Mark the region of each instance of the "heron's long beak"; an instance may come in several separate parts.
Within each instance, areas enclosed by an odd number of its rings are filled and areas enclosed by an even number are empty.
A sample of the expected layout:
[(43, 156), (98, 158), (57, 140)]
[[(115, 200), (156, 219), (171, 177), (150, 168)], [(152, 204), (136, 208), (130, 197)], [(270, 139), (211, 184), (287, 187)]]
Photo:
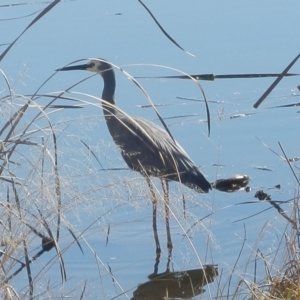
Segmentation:
[(87, 64), (83, 64), (81, 65), (69, 66), (57, 69), (55, 70), (58, 71), (65, 71), (80, 70), (88, 70), (86, 69), (90, 66)]

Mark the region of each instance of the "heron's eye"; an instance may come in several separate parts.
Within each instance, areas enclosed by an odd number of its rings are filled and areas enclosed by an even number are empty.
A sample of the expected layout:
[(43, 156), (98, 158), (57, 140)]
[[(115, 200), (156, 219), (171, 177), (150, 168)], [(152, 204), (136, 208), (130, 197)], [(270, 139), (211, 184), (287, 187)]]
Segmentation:
[(92, 62), (88, 64), (88, 68), (92, 68), (91, 69), (96, 65), (94, 64), (96, 63)]

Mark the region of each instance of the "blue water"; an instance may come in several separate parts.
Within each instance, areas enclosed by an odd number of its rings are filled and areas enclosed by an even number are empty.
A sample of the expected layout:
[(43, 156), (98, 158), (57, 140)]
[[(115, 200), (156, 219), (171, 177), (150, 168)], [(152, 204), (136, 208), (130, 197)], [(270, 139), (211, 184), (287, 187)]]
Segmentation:
[[(225, 283), (243, 247), (234, 275), (232, 286), (245, 277), (251, 280), (254, 274), (252, 261), (258, 248), (268, 257), (276, 248), (287, 222), (273, 209), (251, 216), (270, 207), (269, 203), (261, 202), (254, 198), (256, 190), (263, 189), (275, 200), (284, 201), (294, 197), (296, 182), (287, 164), (263, 145), (260, 140), (282, 157), (279, 141), (289, 157), (298, 157), (299, 139), (297, 132), (299, 116), (297, 107), (269, 109), (271, 107), (299, 101), (299, 77), (290, 77), (283, 80), (256, 111), (252, 106), (274, 79), (217, 80), (211, 82), (200, 82), (208, 100), (211, 116), (211, 131), (208, 135), (204, 102), (195, 102), (187, 99), (204, 100), (199, 87), (191, 81), (158, 79), (139, 79), (140, 84), (144, 87), (155, 104), (169, 104), (157, 107), (174, 136), (210, 181), (242, 174), (249, 175), (252, 193), (240, 192), (230, 194), (214, 191), (207, 195), (201, 195), (175, 184), (171, 183), (171, 230), (174, 247), (171, 268), (176, 271), (198, 268), (203, 264), (218, 264), (221, 276), (204, 289), (203, 299), (216, 294), (218, 284), (222, 287)], [(32, 94), (58, 68), (80, 58), (95, 57), (105, 58), (123, 68), (133, 76), (179, 75), (177, 72), (143, 64), (156, 64), (175, 68), (191, 74), (204, 73), (226, 74), (239, 73), (280, 73), (299, 52), (299, 41), (297, 37), (299, 2), (279, 3), (254, 1), (246, 5), (236, 1), (216, 2), (154, 1), (146, 3), (170, 35), (184, 48), (196, 56), (191, 56), (178, 49), (164, 36), (138, 1), (89, 1), (62, 2), (30, 29), (16, 44), (0, 64), (17, 94)], [(53, 295), (68, 294), (77, 300), (86, 281), (85, 298), (112, 299), (130, 299), (138, 285), (147, 281), (153, 270), (155, 259), (155, 247), (152, 229), (152, 208), (146, 183), (139, 174), (128, 171), (101, 170), (126, 167), (110, 137), (99, 106), (99, 100), (72, 93), (75, 98), (91, 102), (83, 109), (62, 111), (49, 116), (57, 131), (59, 151), (59, 171), (62, 178), (64, 210), (63, 230), (59, 245), (64, 252), (63, 256), (67, 273), (67, 282), (62, 286), (54, 250), (40, 257), (32, 266), (35, 274), (51, 260), (54, 264), (39, 279), (45, 289), (49, 277)], [(129, 114), (143, 117), (159, 124), (153, 109), (140, 107), (149, 104), (140, 90), (120, 72), (116, 71), (117, 84), (116, 99), (119, 106)], [(78, 71), (58, 74), (45, 84), (40, 92), (45, 93), (63, 90), (90, 74)], [(1, 43), (11, 42), (32, 19), (27, 18), (8, 22), (2, 28)], [(164, 272), (167, 264), (166, 236), (162, 201), (160, 200), (158, 226), (163, 253), (158, 272)], [(99, 97), (103, 86), (101, 78), (93, 77), (72, 90)], [(28, 14), (44, 7), (44, 3), (1, 9), (7, 18)], [(84, 251), (83, 255), (66, 229), (67, 224), (78, 235), (84, 235), (80, 242)], [(22, 273), (14, 280), (18, 290), (27, 285), (26, 275)], [(182, 201), (183, 193), (187, 201), (186, 219), (183, 214)], [(3, 79), (0, 90), (3, 96), (8, 93)], [(91, 148), (101, 165), (83, 144), (81, 139)], [(36, 123), (37, 127), (48, 126), (45, 119)], [(37, 110), (31, 107), (28, 113), (28, 121)], [(230, 118), (237, 114), (246, 114), (245, 118)], [(39, 151), (32, 150), (29, 157), (35, 157)], [(48, 98), (41, 98), (39, 104), (48, 103)], [(297, 73), (299, 68), (298, 62), (291, 71)], [(260, 171), (257, 167), (266, 167), (272, 171)], [(20, 170), (22, 178), (26, 176), (26, 168)], [(282, 208), (290, 212), (292, 207), (286, 204)], [(159, 192), (161, 188), (159, 181), (154, 180)], [(270, 189), (277, 184), (281, 184), (281, 189)], [(238, 205), (249, 200), (257, 203)], [(33, 256), (39, 242), (31, 250)], [(258, 277), (264, 277), (263, 267)], [(187, 230), (190, 241), (185, 237)]]

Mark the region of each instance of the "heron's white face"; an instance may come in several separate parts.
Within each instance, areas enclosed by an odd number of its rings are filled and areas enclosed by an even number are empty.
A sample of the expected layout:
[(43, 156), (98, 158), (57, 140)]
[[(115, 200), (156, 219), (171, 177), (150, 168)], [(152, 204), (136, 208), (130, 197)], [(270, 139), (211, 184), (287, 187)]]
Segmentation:
[(93, 72), (95, 72), (99, 74), (101, 74), (106, 71), (112, 69), (112, 66), (107, 62), (103, 60), (93, 60), (95, 59), (91, 60), (85, 65), (87, 66), (86, 70)]

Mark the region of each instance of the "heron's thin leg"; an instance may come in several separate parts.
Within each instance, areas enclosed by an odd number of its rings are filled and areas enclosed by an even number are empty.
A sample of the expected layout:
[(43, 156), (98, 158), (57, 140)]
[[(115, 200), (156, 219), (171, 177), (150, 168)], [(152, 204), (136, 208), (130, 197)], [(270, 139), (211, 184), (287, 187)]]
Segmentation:
[(184, 217), (186, 220), (186, 204), (184, 194), (183, 196), (183, 205)]
[(161, 254), (161, 249), (157, 231), (157, 209), (157, 199), (154, 190), (153, 186), (149, 177), (146, 175), (145, 177), (150, 190), (152, 200), (153, 208), (153, 228), (154, 236), (156, 247), (156, 253), (158, 261)]
[(162, 179), (161, 181), (164, 194), (164, 198), (165, 214), (165, 218), (167, 237), (167, 247), (169, 252), (169, 256), (170, 256), (172, 252), (173, 246), (171, 238), (170, 228), (169, 223), (169, 188), (168, 183), (166, 180)]

